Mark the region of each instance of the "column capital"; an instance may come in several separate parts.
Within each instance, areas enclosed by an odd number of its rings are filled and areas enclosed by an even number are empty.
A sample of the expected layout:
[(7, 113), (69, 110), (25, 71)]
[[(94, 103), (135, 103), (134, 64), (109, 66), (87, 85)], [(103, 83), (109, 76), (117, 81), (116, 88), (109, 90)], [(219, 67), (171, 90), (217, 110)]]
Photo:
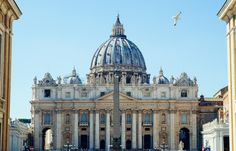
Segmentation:
[(196, 110), (192, 110), (192, 114), (197, 114), (199, 112)]
[(79, 113), (79, 109), (75, 110), (77, 109), (73, 109), (73, 111), (72, 111), (74, 114)]
[(39, 109), (37, 109), (33, 112), (35, 112), (35, 114), (39, 114), (41, 110)]
[(58, 114), (62, 113), (62, 110), (58, 109), (55, 109), (56, 114)]
[(169, 110), (170, 115), (171, 114), (174, 114), (178, 111), (176, 110), (172, 109), (174, 110)]
[(158, 113), (160, 111), (156, 109), (155, 109), (151, 111), (153, 111), (153, 113)]
[(106, 113), (107, 113), (111, 114), (112, 110), (110, 109), (105, 109)]
[(127, 110), (123, 109), (119, 111), (122, 113), (126, 113), (126, 111)]

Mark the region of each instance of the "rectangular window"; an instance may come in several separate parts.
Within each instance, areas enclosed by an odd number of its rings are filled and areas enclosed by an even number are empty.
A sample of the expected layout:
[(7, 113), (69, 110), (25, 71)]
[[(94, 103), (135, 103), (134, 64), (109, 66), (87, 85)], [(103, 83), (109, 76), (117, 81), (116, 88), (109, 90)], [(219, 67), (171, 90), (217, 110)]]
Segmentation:
[(182, 90), (181, 93), (181, 97), (187, 97), (187, 90)]
[(182, 114), (181, 112), (181, 124), (187, 124), (187, 113), (183, 112)]
[(105, 92), (100, 92), (100, 96), (104, 96), (105, 94)]
[(127, 114), (127, 118), (126, 123), (128, 124), (132, 124), (132, 115), (131, 114)]
[(145, 128), (145, 131), (150, 131), (150, 128)]
[(65, 98), (71, 98), (71, 92), (66, 92), (65, 94)]
[(85, 128), (80, 129), (83, 131), (84, 131), (88, 130)]
[(44, 121), (44, 125), (50, 125), (51, 123), (51, 117), (50, 113), (44, 113), (44, 118), (43, 116)]
[(46, 98), (50, 98), (51, 96), (51, 90), (49, 89), (45, 89), (44, 92), (44, 97)]
[(127, 97), (128, 96), (131, 96), (131, 92), (126, 92)]

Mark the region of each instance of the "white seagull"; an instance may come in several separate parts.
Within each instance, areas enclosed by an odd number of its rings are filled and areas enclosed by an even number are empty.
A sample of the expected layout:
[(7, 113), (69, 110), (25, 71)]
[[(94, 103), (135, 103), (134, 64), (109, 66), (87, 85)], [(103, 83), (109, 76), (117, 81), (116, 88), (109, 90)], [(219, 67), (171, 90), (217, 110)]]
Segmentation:
[(178, 21), (179, 19), (180, 21), (180, 16), (182, 12), (180, 10), (177, 15), (172, 17), (172, 18), (174, 22), (174, 26), (176, 26)]

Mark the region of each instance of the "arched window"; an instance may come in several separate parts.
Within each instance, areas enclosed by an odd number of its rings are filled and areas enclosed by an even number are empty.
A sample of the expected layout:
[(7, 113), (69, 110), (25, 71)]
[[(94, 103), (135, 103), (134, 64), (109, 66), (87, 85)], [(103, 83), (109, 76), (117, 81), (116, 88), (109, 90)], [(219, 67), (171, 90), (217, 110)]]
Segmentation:
[(131, 114), (127, 114), (127, 121), (126, 119), (127, 124), (132, 124), (132, 115)]
[(88, 123), (88, 116), (87, 112), (83, 112), (81, 116), (81, 118), (80, 122), (83, 123)]
[(185, 89), (181, 91), (181, 97), (187, 97), (187, 89), (186, 91)]
[(100, 124), (105, 124), (106, 122), (106, 115), (102, 113), (100, 116)]
[(151, 120), (150, 113), (145, 113), (144, 118), (144, 123), (147, 124), (151, 123)]
[(66, 114), (65, 122), (66, 124), (70, 124), (70, 114)]

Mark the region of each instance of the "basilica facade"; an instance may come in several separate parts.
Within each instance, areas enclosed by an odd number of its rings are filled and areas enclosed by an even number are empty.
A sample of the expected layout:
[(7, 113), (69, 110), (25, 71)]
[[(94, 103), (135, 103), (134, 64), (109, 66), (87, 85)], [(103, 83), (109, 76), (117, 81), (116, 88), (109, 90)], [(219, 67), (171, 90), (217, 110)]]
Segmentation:
[[(72, 71), (71, 75), (66, 77), (59, 77), (55, 79), (48, 72), (39, 81), (35, 76), (32, 88), (32, 99), (31, 103), (32, 123), (34, 131), (34, 145), (36, 151), (40, 150), (51, 149), (60, 150), (67, 147), (74, 148), (95, 149), (104, 149), (108, 150), (111, 147), (113, 138), (113, 113), (114, 73), (119, 71), (119, 83), (120, 121), (121, 145), (122, 149), (149, 149), (166, 148), (170, 150), (177, 150), (182, 145), (183, 150), (196, 150), (198, 147), (198, 130), (202, 123), (197, 121), (203, 121), (198, 117), (205, 118), (207, 115), (200, 117), (200, 112), (213, 113), (217, 112), (213, 105), (204, 105), (204, 102), (200, 105), (198, 97), (198, 86), (196, 78), (190, 78), (186, 73), (182, 73), (177, 77), (173, 76), (169, 79), (165, 77), (162, 68), (159, 72), (150, 82), (150, 75), (146, 71), (146, 66), (144, 58), (141, 52), (133, 42), (127, 39), (122, 25), (118, 16), (112, 30), (112, 34), (109, 39), (102, 44), (95, 52), (91, 62), (90, 71), (87, 75), (87, 83), (82, 83), (75, 68)], [(211, 100), (211, 102), (216, 102), (220, 100)]]

